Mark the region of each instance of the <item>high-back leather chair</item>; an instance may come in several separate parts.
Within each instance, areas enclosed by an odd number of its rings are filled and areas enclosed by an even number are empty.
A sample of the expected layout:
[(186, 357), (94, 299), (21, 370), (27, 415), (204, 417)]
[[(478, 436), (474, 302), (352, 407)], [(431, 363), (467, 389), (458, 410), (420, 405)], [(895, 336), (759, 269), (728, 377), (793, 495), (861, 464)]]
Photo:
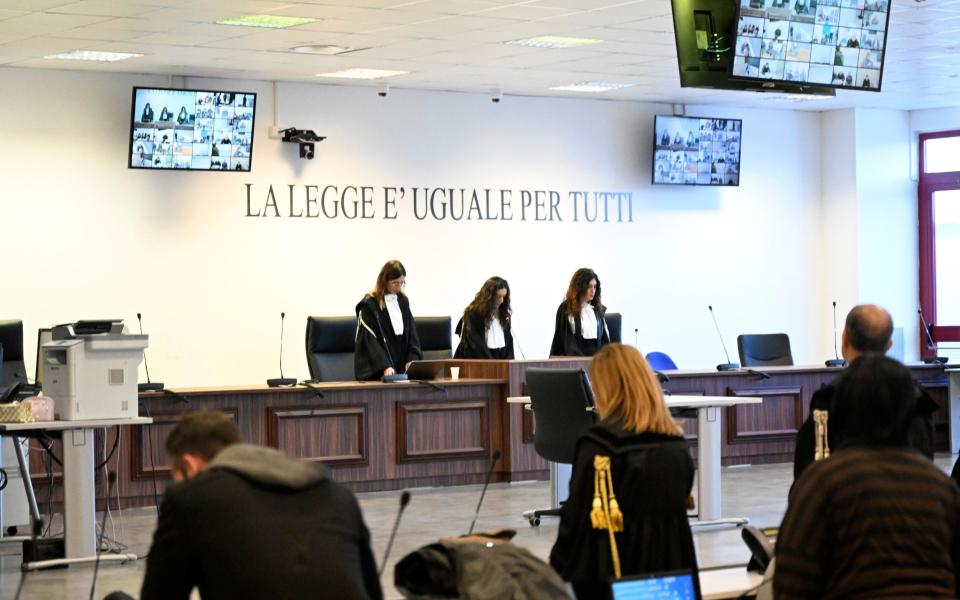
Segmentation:
[(451, 318), (447, 317), (415, 317), (415, 323), (423, 354), (425, 360), (447, 359), (452, 357), (453, 353), (452, 347)]
[(27, 384), (27, 380), (23, 355), (23, 320), (1, 320), (0, 325), (0, 345), (3, 349), (2, 354), (2, 362), (0, 362), (0, 387), (6, 387), (15, 383)]
[(595, 413), (591, 410), (593, 406), (593, 396), (585, 371), (581, 368), (530, 368), (526, 370), (525, 375), (535, 419), (534, 446), (539, 455), (550, 462), (551, 492), (552, 508), (524, 512), (531, 525), (538, 525), (542, 516), (559, 516), (559, 498), (569, 485), (569, 481), (558, 481), (558, 464), (570, 465), (574, 462), (577, 441), (595, 422)]
[(742, 367), (767, 366), (790, 366), (794, 364), (788, 335), (783, 333), (774, 334), (742, 334), (737, 337), (738, 351)]
[(332, 317), (309, 316), (307, 320), (306, 337), (306, 353), (311, 379), (319, 381), (347, 381), (354, 380), (354, 355), (357, 318), (352, 316)]
[(620, 313), (613, 312), (604, 314), (604, 317), (609, 334), (610, 342), (620, 343), (622, 340), (621, 334), (622, 322), (622, 317)]

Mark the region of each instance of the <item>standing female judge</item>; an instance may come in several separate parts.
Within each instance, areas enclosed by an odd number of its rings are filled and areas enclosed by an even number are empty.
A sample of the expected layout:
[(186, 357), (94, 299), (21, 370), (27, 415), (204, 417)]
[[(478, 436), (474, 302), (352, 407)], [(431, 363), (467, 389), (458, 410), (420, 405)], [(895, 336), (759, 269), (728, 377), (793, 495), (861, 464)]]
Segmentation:
[(572, 583), (578, 598), (609, 598), (609, 581), (615, 577), (686, 569), (697, 570), (696, 554), (686, 511), (687, 501), (693, 484), (694, 466), (680, 428), (672, 418), (663, 400), (659, 382), (638, 349), (614, 342), (600, 350), (589, 364), (599, 422), (577, 441), (568, 500), (562, 505), (557, 539), (550, 555), (550, 563), (565, 580)]
[(391, 260), (382, 267), (374, 288), (356, 306), (358, 324), (355, 336), (355, 377), (359, 380), (376, 380), (384, 376), (404, 373), (412, 361), (422, 359), (422, 351), (408, 300), (402, 290), (405, 285), (405, 268), (399, 261)]
[(471, 303), (465, 310), (463, 316), (456, 326), (456, 333), (461, 339), (455, 353), (455, 358), (476, 359), (514, 359), (514, 354), (510, 320), (511, 316), (509, 284), (502, 278), (495, 276), (486, 281)]
[(601, 288), (599, 279), (593, 269), (581, 268), (576, 271), (570, 281), (564, 302), (560, 305), (557, 311), (554, 336), (549, 356), (593, 356), (600, 347), (610, 342), (609, 333), (603, 318), (606, 310), (601, 301)]

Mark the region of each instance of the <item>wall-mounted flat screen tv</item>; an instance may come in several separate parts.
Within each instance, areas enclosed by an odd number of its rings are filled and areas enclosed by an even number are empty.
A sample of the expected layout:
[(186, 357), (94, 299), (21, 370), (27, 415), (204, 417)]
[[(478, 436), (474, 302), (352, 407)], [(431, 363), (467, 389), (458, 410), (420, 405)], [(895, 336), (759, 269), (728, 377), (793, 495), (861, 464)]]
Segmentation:
[(804, 83), (847, 89), (880, 91), (890, 11), (890, 0), (739, 0), (739, 11), (733, 44), (734, 58), (731, 76), (735, 78)]
[(134, 87), (133, 93), (128, 164), (130, 168), (250, 172), (256, 100), (256, 93)]
[(656, 115), (655, 120), (655, 134), (652, 184), (665, 184), (721, 186), (738, 186), (740, 174), (740, 157), (742, 121), (737, 119)]

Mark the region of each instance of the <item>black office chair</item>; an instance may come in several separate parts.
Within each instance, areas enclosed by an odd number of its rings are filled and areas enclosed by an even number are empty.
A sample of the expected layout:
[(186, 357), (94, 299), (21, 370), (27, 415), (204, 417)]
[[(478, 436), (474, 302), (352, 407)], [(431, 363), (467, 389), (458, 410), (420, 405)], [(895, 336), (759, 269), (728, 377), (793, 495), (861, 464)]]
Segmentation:
[(318, 381), (347, 381), (354, 380), (354, 355), (357, 321), (356, 317), (347, 316), (339, 317), (318, 317), (312, 316), (307, 318), (306, 339), (306, 353), (311, 379)]
[(620, 313), (613, 312), (604, 314), (604, 317), (610, 338), (610, 342), (620, 343), (622, 340), (621, 334), (622, 324), (622, 317)]
[(415, 317), (415, 323), (423, 354), (425, 360), (449, 359), (453, 356), (451, 326), (451, 317)]
[(740, 362), (743, 367), (766, 366), (793, 366), (793, 361), (788, 334), (778, 333), (776, 334), (742, 334), (737, 337), (737, 342)]
[(526, 382), (535, 419), (534, 446), (539, 455), (550, 462), (551, 492), (551, 503), (554, 508), (528, 511), (523, 513), (533, 527), (539, 525), (541, 516), (559, 516), (558, 485), (569, 485), (569, 481), (558, 481), (558, 464), (570, 464), (574, 463), (577, 440), (596, 422), (593, 410), (593, 397), (589, 382), (584, 369), (529, 368), (526, 372)]

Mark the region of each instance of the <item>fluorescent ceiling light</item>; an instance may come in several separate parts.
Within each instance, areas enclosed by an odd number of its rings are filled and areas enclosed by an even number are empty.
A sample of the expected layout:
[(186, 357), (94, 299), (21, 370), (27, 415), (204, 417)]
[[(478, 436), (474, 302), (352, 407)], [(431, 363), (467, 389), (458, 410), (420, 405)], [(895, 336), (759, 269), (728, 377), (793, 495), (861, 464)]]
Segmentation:
[(304, 45), (298, 46), (289, 49), (293, 52), (300, 53), (324, 55), (331, 56), (355, 50), (353, 48), (345, 46), (329, 45)]
[(553, 87), (549, 88), (550, 90), (579, 92), (590, 93), (600, 93), (634, 86), (634, 84), (617, 83), (611, 82), (588, 81), (579, 83)]
[(76, 50), (57, 54), (44, 56), (45, 59), (54, 59), (77, 60), (107, 62), (114, 62), (142, 56), (144, 54), (132, 53), (104, 52), (97, 51)]
[(409, 73), (407, 71), (374, 69), (352, 68), (333, 72), (316, 74), (319, 77), (357, 79), (376, 79), (400, 75)]
[(216, 20), (215, 24), (267, 28), (285, 28), (317, 22), (319, 19), (312, 18), (283, 16), (263, 14), (252, 14), (235, 18)]
[(556, 36), (548, 35), (508, 41), (504, 44), (528, 47), (556, 49), (575, 48), (593, 45), (604, 42), (598, 39)]

